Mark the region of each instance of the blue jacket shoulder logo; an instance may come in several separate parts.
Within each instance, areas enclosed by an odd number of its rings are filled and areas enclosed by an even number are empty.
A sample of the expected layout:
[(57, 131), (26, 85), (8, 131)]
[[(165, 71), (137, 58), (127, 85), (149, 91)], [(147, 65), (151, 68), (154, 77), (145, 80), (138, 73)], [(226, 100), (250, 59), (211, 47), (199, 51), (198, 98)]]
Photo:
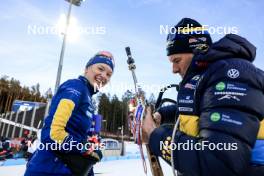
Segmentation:
[(236, 69), (230, 69), (229, 71), (228, 69), (227, 76), (233, 79), (237, 78), (237, 76), (238, 78), (240, 74), (238, 70)]

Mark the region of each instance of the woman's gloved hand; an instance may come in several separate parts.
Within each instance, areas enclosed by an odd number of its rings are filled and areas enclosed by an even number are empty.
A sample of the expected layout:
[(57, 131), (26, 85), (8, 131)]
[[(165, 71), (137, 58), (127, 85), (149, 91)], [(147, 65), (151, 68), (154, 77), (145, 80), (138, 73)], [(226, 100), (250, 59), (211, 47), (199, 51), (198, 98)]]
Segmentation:
[(93, 137), (88, 137), (87, 141), (85, 142), (84, 143), (84, 148), (82, 153), (82, 157), (83, 156), (87, 158), (89, 158), (95, 161), (95, 162), (99, 162), (102, 158), (103, 157), (101, 149), (101, 142), (100, 144), (99, 140), (97, 136), (91, 136)]

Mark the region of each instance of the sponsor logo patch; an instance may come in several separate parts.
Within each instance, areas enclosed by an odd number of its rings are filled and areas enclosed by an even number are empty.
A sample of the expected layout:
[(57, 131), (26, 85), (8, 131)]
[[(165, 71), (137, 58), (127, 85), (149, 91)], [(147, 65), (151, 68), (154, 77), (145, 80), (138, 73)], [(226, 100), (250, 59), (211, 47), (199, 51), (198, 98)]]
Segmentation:
[(196, 85), (190, 84), (191, 83), (186, 83), (184, 86), (184, 88), (191, 89), (193, 90), (196, 89)]
[(195, 80), (196, 81), (200, 79), (200, 75), (198, 75), (194, 76), (191, 80)]
[(179, 103), (192, 104), (193, 102), (193, 100), (186, 100), (182, 99), (178, 101), (180, 102)]
[(80, 96), (81, 94), (82, 93), (77, 90), (72, 88), (67, 88), (66, 90), (73, 94), (77, 96)]
[(216, 90), (221, 91), (222, 91), (226, 88), (226, 84), (223, 82), (219, 82), (216, 86)]
[(237, 96), (229, 95), (225, 95), (220, 98), (217, 99), (220, 100), (226, 100), (224, 99), (233, 100), (240, 101), (240, 100)]
[(236, 79), (238, 76), (239, 78), (240, 72), (236, 69), (229, 69), (227, 73), (227, 76), (233, 79)]
[(247, 87), (247, 86), (239, 84), (240, 83), (230, 83), (220, 82), (216, 84), (215, 88), (217, 91), (230, 90), (235, 91), (239, 91), (244, 92), (248, 90)]
[(246, 96), (247, 94), (246, 93), (234, 92), (225, 91), (223, 92), (214, 92), (214, 95), (227, 95), (240, 96)]
[(193, 108), (185, 107), (179, 107), (179, 111), (184, 112), (192, 112), (193, 110)]
[(239, 121), (232, 119), (231, 118), (229, 115), (222, 114), (222, 119), (221, 120), (225, 122), (231, 123), (237, 125), (242, 125), (243, 123)]
[(215, 112), (213, 113), (212, 113), (210, 117), (211, 121), (215, 122), (219, 121), (221, 117), (220, 113)]

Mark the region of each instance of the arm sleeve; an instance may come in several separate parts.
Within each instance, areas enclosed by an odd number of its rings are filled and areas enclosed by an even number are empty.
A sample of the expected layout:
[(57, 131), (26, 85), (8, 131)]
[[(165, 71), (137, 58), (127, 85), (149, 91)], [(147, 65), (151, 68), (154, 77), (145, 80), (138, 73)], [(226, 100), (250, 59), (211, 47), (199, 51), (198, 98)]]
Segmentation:
[(70, 99), (61, 99), (59, 103), (55, 113), (51, 124), (50, 137), (52, 140), (60, 144), (64, 142), (66, 138), (70, 137), (69, 136), (65, 129), (68, 121), (73, 111), (75, 106), (74, 102)]
[[(79, 82), (75, 81), (69, 81), (71, 82), (67, 82), (60, 87), (57, 94), (58, 104), (55, 110), (55, 111), (50, 128), (50, 138), (55, 142), (59, 144), (66, 145), (70, 146), (71, 143), (77, 145), (78, 143), (82, 143), (84, 141), (80, 141), (66, 131), (66, 126), (76, 107), (78, 108), (82, 97), (82, 88)], [(72, 150), (77, 150), (77, 148), (73, 146)]]
[(224, 79), (224, 78), (210, 84), (205, 90), (201, 100), (200, 107), (201, 112), (199, 120), (199, 124), (200, 136), (205, 137), (209, 136), (208, 131), (218, 131), (232, 136), (239, 139), (248, 144), (252, 147), (254, 144), (258, 133), (259, 127), (259, 122), (262, 118), (262, 108), (259, 107), (259, 104), (264, 105), (263, 93), (259, 90), (251, 86), (247, 83), (236, 80)]
[[(154, 155), (161, 157), (164, 161), (170, 165), (171, 165), (171, 152), (173, 152), (174, 164), (175, 169), (183, 173), (186, 169), (191, 175), (196, 175), (200, 172), (199, 169), (199, 158), (196, 151), (194, 150), (181, 150), (176, 147), (180, 147), (180, 145), (171, 145), (172, 141), (172, 134), (173, 130), (170, 126), (164, 125), (163, 125), (158, 128), (157, 128), (151, 133), (149, 143), (150, 148)], [(192, 144), (198, 143), (198, 138), (190, 136), (187, 135), (179, 131), (178, 131), (174, 139), (174, 144), (178, 144), (183, 143), (181, 144), (194, 143)]]

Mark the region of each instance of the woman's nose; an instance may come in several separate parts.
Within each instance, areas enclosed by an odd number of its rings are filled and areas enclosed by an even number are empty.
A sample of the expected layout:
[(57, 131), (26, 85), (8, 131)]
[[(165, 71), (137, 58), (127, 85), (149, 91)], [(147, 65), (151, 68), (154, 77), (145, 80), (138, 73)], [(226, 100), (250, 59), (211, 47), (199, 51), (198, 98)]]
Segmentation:
[(102, 76), (104, 80), (108, 81), (109, 79), (107, 75), (107, 72), (102, 72), (101, 75)]

